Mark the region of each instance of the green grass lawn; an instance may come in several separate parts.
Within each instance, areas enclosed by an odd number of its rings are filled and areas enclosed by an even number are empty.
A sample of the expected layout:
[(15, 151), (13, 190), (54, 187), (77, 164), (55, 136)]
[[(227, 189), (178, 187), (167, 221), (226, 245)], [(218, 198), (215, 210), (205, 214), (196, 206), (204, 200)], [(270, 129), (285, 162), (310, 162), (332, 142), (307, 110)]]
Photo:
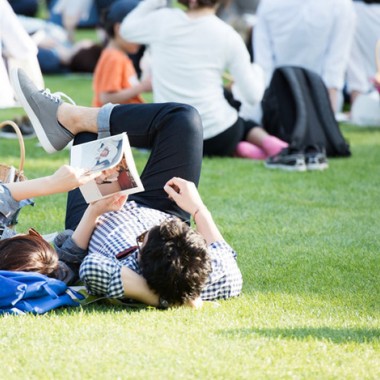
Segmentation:
[[(262, 163), (242, 159), (216, 158), (204, 160), (200, 191), (226, 238), (237, 251), (244, 280), (243, 294), (239, 298), (208, 304), (201, 310), (175, 309), (163, 312), (151, 308), (129, 309), (107, 305), (95, 305), (82, 308), (59, 310), (42, 316), (0, 317), (0, 379), (282, 379), (380, 379), (380, 290), (379, 259), (380, 204), (379, 199), (380, 177), (380, 130), (342, 126), (343, 133), (350, 142), (353, 156), (347, 159), (331, 159), (329, 169), (325, 172), (287, 173), (265, 169)], [(65, 210), (65, 195), (56, 195), (36, 200), (36, 207), (22, 210), (18, 231), (23, 231), (32, 225), (44, 233), (62, 229)], [(26, 141), (26, 174), (30, 178), (50, 173), (68, 160), (68, 150), (48, 156), (33, 139)], [(91, 101), (91, 78), (87, 76), (46, 76), (46, 84), (52, 91), (63, 90), (80, 104), (89, 105)], [(0, 139), (0, 162), (18, 164), (17, 142)], [(23, 112), (19, 109), (0, 111), (0, 119), (11, 118)], [(147, 155), (136, 151), (137, 164), (141, 171)]]

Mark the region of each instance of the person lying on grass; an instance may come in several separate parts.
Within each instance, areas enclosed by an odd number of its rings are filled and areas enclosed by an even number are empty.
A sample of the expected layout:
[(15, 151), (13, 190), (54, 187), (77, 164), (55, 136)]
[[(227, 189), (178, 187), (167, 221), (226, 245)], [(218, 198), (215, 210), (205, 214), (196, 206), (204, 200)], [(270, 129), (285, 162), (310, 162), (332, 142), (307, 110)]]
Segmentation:
[(119, 194), (100, 200), (89, 205), (75, 231), (66, 231), (58, 235), (55, 240), (55, 250), (35, 229), (30, 228), (27, 234), (16, 234), (15, 230), (8, 228), (15, 214), (21, 209), (23, 201), (36, 197), (65, 192), (73, 189), (99, 176), (101, 172), (91, 172), (64, 165), (52, 175), (31, 180), (6, 184), (0, 184), (0, 227), (1, 231), (0, 242), (0, 270), (36, 272), (52, 277), (58, 278), (68, 283), (74, 282), (77, 278), (75, 274), (86, 253), (87, 247), (97, 219), (101, 215), (106, 212), (119, 210), (125, 203), (126, 197)]
[[(108, 134), (114, 135), (127, 132), (131, 146), (150, 149), (151, 154), (140, 177), (146, 191), (128, 196), (128, 200), (120, 210), (108, 212), (97, 218), (94, 230), (89, 242), (87, 255), (81, 264), (79, 273), (90, 294), (126, 300), (135, 300), (158, 307), (185, 305), (199, 306), (202, 300), (223, 299), (239, 295), (242, 287), (242, 277), (236, 261), (237, 254), (224, 240), (209, 211), (203, 202), (197, 190), (202, 160), (202, 125), (198, 112), (191, 106), (176, 103), (150, 104), (106, 105), (101, 108), (80, 107), (66, 103), (46, 90), (39, 91), (21, 69), (12, 71), (12, 82), (18, 97), (32, 122), (39, 140), (46, 151), (52, 152), (63, 149), (73, 138), (75, 144), (86, 142)], [(66, 229), (76, 230), (87, 206), (78, 188), (69, 193), (66, 214)], [(196, 229), (191, 228), (189, 222), (190, 214), (196, 224)]]

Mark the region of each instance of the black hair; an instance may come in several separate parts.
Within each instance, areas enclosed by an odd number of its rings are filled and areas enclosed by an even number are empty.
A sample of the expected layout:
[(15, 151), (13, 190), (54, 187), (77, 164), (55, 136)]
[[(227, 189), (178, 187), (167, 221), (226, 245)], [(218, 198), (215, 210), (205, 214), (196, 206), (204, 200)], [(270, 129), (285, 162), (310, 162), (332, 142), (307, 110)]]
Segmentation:
[(164, 222), (160, 225), (152, 228), (149, 232), (146, 244), (142, 247), (140, 258), (140, 264), (143, 276), (146, 280), (149, 286), (153, 291), (172, 305), (181, 305), (200, 296), (200, 294), (211, 270), (211, 262), (209, 256), (206, 242), (200, 234), (191, 228), (187, 224), (177, 219)]

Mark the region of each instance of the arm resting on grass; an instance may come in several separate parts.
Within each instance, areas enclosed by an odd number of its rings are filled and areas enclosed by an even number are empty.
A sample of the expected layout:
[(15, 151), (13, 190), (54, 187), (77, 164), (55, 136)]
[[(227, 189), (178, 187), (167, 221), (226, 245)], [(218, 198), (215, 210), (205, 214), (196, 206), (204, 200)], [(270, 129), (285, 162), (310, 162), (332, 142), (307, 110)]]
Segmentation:
[(121, 277), (123, 285), (124, 293), (126, 298), (130, 298), (144, 303), (148, 305), (154, 306), (158, 306), (159, 301), (159, 297), (150, 289), (146, 281), (143, 277), (124, 265), (121, 270)]
[[(80, 268), (80, 278), (85, 284), (90, 294), (103, 296), (118, 299), (132, 299), (155, 307), (159, 306), (159, 296), (151, 290), (143, 276), (133, 270), (122, 264), (116, 258), (97, 253), (92, 253), (85, 257)], [(202, 301), (198, 298), (190, 302), (187, 306), (198, 308), (202, 305)]]

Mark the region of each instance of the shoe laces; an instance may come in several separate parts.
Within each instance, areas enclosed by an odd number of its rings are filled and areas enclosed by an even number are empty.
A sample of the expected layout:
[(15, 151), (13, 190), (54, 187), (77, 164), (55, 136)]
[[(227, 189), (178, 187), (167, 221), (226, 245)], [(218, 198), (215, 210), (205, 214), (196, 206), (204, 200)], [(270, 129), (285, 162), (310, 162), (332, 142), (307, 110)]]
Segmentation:
[(50, 89), (47, 88), (42, 91), (42, 95), (43, 95), (49, 99), (57, 103), (61, 101), (63, 96), (65, 98), (71, 103), (71, 104), (76, 105), (72, 98), (71, 98), (66, 94), (62, 92), (59, 92), (51, 93)]

